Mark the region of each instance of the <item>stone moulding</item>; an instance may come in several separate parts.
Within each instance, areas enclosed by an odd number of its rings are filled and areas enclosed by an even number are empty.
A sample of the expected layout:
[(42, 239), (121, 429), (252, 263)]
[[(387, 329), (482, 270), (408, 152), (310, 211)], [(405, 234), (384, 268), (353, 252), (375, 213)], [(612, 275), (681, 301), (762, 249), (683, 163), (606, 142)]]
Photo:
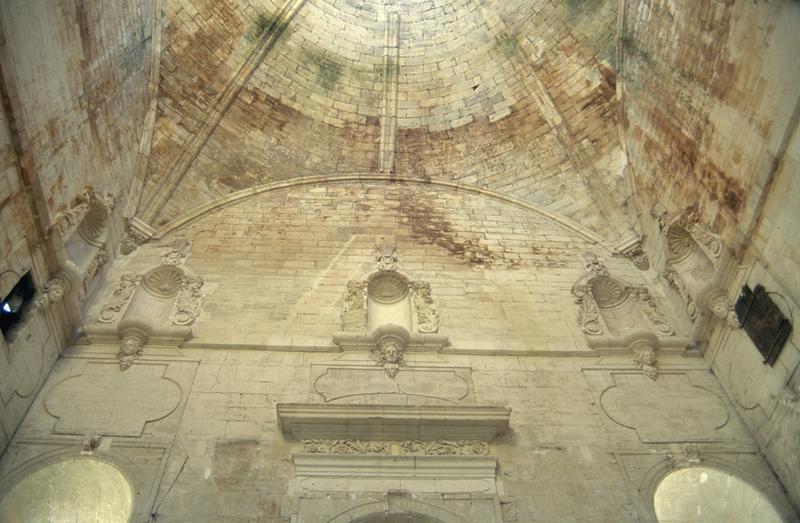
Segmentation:
[(396, 405), (336, 405), (314, 404), (277, 404), (277, 412), (279, 427), (284, 434), (299, 440), (328, 439), (349, 439), (369, 441), (382, 440), (396, 441), (401, 440), (469, 440), (489, 442), (509, 429), (510, 409), (492, 406), (418, 406)]
[[(385, 183), (387, 180), (385, 175), (377, 173), (353, 173), (351, 174), (308, 176), (286, 181), (274, 182), (238, 191), (200, 205), (171, 220), (152, 232), (152, 238), (159, 239), (173, 231), (182, 227), (202, 216), (258, 194), (290, 188), (311, 185), (321, 185), (346, 182), (372, 182)], [(573, 232), (580, 237), (603, 248), (608, 253), (614, 252), (614, 245), (592, 231), (573, 220), (535, 203), (522, 200), (499, 192), (462, 183), (397, 175), (391, 179), (394, 183), (398, 182), (441, 187), (475, 195), (481, 195), (519, 207), (542, 216), (551, 222)]]
[(372, 478), (379, 477), (447, 479), (485, 479), (494, 481), (497, 465), (496, 458), (489, 456), (372, 456), (309, 454), (296, 454), (291, 457), (295, 467), (295, 474), (299, 477), (351, 477)]

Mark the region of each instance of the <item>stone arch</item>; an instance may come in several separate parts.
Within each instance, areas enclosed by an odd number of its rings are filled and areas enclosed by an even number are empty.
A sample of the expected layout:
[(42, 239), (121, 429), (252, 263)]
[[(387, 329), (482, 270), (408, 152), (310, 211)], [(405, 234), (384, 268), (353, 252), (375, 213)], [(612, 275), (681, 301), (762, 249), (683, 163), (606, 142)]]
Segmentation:
[(404, 520), (380, 519), (389, 516), (412, 516), (420, 519), (409, 519), (408, 523), (466, 523), (467, 520), (456, 514), (447, 510), (427, 503), (404, 497), (397, 498), (393, 496), (386, 500), (371, 502), (352, 508), (329, 519), (327, 523), (400, 523)]
[[(324, 185), (348, 182), (364, 183), (369, 182), (386, 183), (386, 178), (380, 175), (362, 174), (347, 174), (343, 175), (319, 176), (302, 177), (287, 181), (274, 182), (228, 194), (201, 205), (173, 219), (157, 228), (152, 235), (152, 239), (161, 239), (170, 233), (187, 225), (208, 214), (237, 203), (256, 195), (295, 187)], [(476, 195), (480, 195), (539, 214), (551, 222), (564, 228), (577, 236), (602, 248), (610, 256), (615, 250), (612, 243), (577, 222), (543, 206), (484, 188), (453, 182), (398, 175), (392, 178), (393, 183), (402, 183), (441, 187), (455, 191)]]
[(639, 511), (645, 521), (661, 522), (656, 515), (655, 502), (656, 492), (667, 477), (674, 473), (689, 469), (709, 469), (734, 478), (756, 491), (767, 500), (783, 522), (793, 522), (798, 521), (795, 511), (783, 492), (780, 484), (767, 478), (771, 476), (771, 470), (758, 471), (757, 466), (751, 462), (750, 468), (746, 465), (749, 461), (741, 459), (742, 453), (733, 452), (729, 454), (718, 451), (701, 452), (696, 446), (690, 444), (683, 447), (683, 456), (667, 454), (646, 472), (636, 490), (639, 495)]

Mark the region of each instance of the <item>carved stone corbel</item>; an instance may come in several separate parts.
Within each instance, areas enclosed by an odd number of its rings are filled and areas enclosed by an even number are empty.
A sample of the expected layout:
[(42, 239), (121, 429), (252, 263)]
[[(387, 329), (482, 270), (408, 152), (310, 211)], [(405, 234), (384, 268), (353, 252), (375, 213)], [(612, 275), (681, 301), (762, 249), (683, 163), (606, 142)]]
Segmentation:
[(65, 295), (71, 291), (72, 287), (71, 279), (63, 272), (59, 272), (45, 284), (39, 296), (35, 299), (33, 304), (34, 310), (41, 312), (45, 311), (53, 304), (63, 299)]
[(705, 302), (707, 309), (717, 318), (726, 322), (726, 324), (732, 328), (742, 328), (734, 311), (733, 305), (728, 297), (726, 292), (722, 289), (714, 289), (707, 294)]
[(636, 368), (642, 371), (644, 375), (654, 381), (658, 379), (659, 373), (657, 366), (657, 355), (656, 350), (652, 343), (648, 340), (637, 340), (628, 347), (633, 353), (634, 357), (633, 361)]
[(122, 334), (119, 351), (116, 356), (119, 361), (120, 369), (124, 371), (131, 367), (135, 360), (139, 359), (142, 355), (144, 346), (147, 341), (148, 337), (147, 333), (143, 330), (138, 328), (128, 328)]
[(392, 334), (388, 334), (380, 337), (377, 341), (376, 358), (376, 364), (383, 367), (387, 375), (391, 378), (395, 378), (399, 373), (401, 366), (405, 365), (404, 357), (405, 345), (405, 340), (399, 336)]
[(125, 234), (120, 242), (119, 249), (121, 254), (128, 255), (134, 252), (138, 247), (140, 245), (144, 243), (154, 234), (154, 230), (148, 225), (137, 218), (134, 217), (129, 224)]
[(632, 262), (634, 266), (643, 271), (649, 270), (650, 266), (649, 258), (644, 250), (642, 246), (642, 239), (634, 237), (626, 241), (616, 249), (618, 253)]

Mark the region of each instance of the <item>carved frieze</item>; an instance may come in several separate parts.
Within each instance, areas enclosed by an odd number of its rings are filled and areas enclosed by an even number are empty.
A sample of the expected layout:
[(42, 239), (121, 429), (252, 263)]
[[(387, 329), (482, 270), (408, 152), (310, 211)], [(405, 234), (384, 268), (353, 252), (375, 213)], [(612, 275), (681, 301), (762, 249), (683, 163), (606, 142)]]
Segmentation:
[(417, 324), (417, 330), (422, 333), (434, 333), (438, 332), (439, 322), (439, 312), (437, 307), (433, 301), (430, 284), (426, 282), (410, 282), (412, 302), (416, 316)]
[(141, 279), (140, 275), (133, 273), (126, 273), (121, 276), (120, 280), (108, 301), (102, 308), (98, 318), (98, 323), (106, 324), (113, 323), (116, 319), (118, 315), (127, 305)]
[(429, 455), (444, 456), (450, 455), (461, 456), (482, 456), (489, 455), (489, 446), (487, 442), (474, 440), (435, 440), (431, 441), (413, 440), (409, 440), (401, 443), (401, 449), (403, 454)]
[(303, 440), (304, 452), (310, 454), (367, 455), (371, 454), (388, 455), (393, 454), (393, 448), (401, 455), (450, 456), (489, 456), (489, 446), (487, 442), (476, 440), (408, 440), (396, 442), (384, 441), (369, 441), (350, 439), (313, 439), (311, 440)]
[(304, 451), (311, 454), (347, 454), (351, 455), (360, 454), (389, 454), (391, 451), (391, 443), (383, 441), (365, 441), (350, 439), (333, 440), (315, 439), (303, 441)]
[(62, 272), (57, 274), (45, 284), (40, 294), (34, 301), (33, 306), (36, 311), (45, 311), (53, 304), (61, 300), (66, 294), (70, 292), (72, 286), (70, 280), (66, 274)]
[(347, 285), (347, 291), (344, 299), (341, 317), (341, 327), (344, 332), (361, 332), (367, 329), (367, 288), (368, 282), (362, 281), (350, 281)]

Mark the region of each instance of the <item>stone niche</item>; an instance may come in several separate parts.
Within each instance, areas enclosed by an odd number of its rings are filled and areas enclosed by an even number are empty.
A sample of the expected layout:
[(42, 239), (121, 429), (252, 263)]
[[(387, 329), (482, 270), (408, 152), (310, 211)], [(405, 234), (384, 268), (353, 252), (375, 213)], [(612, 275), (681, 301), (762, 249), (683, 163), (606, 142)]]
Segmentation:
[(376, 243), (376, 266), (356, 280), (348, 282), (341, 314), (341, 332), (334, 334), (333, 341), (344, 350), (367, 350), (373, 354), (377, 364), (383, 367), (390, 377), (396, 377), (404, 364), (406, 352), (411, 350), (438, 351), (449, 344), (449, 338), (439, 334), (439, 313), (432, 296), (431, 286), (428, 282), (418, 281), (401, 270), (393, 241), (382, 235)]
[(148, 270), (144, 274), (134, 273), (123, 274), (96, 318), (96, 324), (88, 326), (83, 330), (91, 342), (119, 342), (119, 349), (117, 356), (122, 371), (126, 370), (142, 356), (145, 346), (149, 343), (171, 346), (178, 346), (192, 337), (191, 326), (201, 312), (203, 279), (186, 266), (191, 246), (189, 242), (178, 240), (168, 249), (162, 252), (161, 264)]
[(683, 353), (689, 342), (688, 338), (678, 337), (675, 330), (668, 320), (660, 311), (654, 298), (646, 287), (632, 285), (611, 276), (607, 267), (593, 253), (584, 253), (586, 274), (572, 286), (572, 291), (578, 306), (578, 321), (590, 346), (599, 352), (608, 354), (627, 353), (632, 354), (634, 366), (652, 380), (657, 379), (659, 372), (657, 365), (658, 352)]
[(723, 287), (723, 281), (725, 270), (730, 261), (730, 256), (721, 239), (702, 224), (697, 209), (691, 207), (671, 215), (662, 208), (655, 209), (653, 213), (664, 236), (667, 258), (662, 276), (681, 300), (687, 316), (694, 324), (700, 315), (709, 313), (715, 317), (725, 321), (732, 327), (740, 327), (733, 311), (732, 303)]

